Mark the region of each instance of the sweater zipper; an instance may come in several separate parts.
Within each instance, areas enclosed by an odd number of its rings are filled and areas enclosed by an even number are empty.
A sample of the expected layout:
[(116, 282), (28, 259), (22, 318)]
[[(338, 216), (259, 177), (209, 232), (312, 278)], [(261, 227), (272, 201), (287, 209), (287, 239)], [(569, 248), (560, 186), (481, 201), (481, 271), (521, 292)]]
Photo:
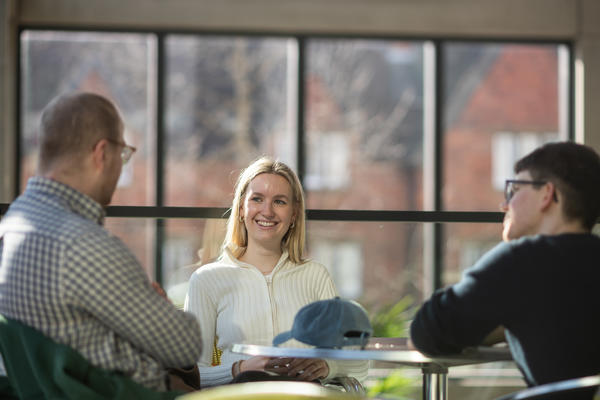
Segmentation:
[(267, 275), (269, 276), (265, 276), (265, 278), (268, 290), (269, 301), (271, 306), (272, 326), (272, 331), (274, 335), (277, 324), (277, 314), (274, 300), (273, 289), (272, 275)]

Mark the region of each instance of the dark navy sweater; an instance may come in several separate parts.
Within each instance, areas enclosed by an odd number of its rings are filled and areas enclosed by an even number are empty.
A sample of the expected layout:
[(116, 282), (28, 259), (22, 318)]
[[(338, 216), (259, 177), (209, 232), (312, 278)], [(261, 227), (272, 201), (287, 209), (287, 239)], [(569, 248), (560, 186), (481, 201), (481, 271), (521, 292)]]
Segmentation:
[(505, 326), (507, 339), (514, 358), (529, 386), (600, 373), (600, 238), (590, 234), (565, 234), (553, 236), (533, 236), (498, 245), (481, 258), (473, 267), (466, 271), (462, 280), (453, 286), (437, 291), (422, 307), (416, 315), (411, 326), (411, 338), (417, 348), (427, 354), (436, 355), (456, 353), (466, 347), (479, 345), (492, 330), (500, 325)]

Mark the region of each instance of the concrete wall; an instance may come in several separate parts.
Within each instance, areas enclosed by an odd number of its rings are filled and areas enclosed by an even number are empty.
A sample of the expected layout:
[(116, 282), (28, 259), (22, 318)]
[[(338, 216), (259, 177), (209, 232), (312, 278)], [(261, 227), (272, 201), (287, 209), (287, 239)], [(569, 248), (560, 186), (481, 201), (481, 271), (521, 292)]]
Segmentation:
[(575, 39), (576, 47), (576, 124), (577, 128), (576, 133), (578, 141), (590, 145), (600, 152), (600, 27), (598, 23), (600, 16), (600, 3), (596, 0), (583, 0), (579, 15), (580, 25)]
[(20, 20), (27, 24), (62, 24), (72, 26), (130, 26), (150, 28), (159, 27), (183, 29), (252, 30), (259, 31), (349, 33), (428, 35), (462, 35), (474, 37), (485, 35), (489, 36), (570, 37), (578, 31), (578, 2), (571, 0), (388, 0), (239, 0), (112, 0), (21, 0)]
[(10, 201), (14, 197), (12, 180), (15, 148), (15, 63), (16, 26), (39, 27), (82, 27), (91, 28), (204, 30), (219, 31), (331, 34), (396, 35), (410, 37), (495, 38), (502, 39), (518, 38), (537, 40), (567, 40), (575, 42), (576, 62), (576, 133), (578, 141), (587, 143), (600, 150), (600, 26), (597, 22), (600, 18), (600, 2), (594, 0), (306, 0), (102, 0), (0, 0), (0, 54), (2, 58), (0, 73), (1, 173), (0, 202)]
[(0, 0), (0, 178), (0, 202), (8, 202), (13, 199), (15, 182), (13, 178), (15, 161), (16, 115), (15, 99), (16, 83), (16, 65), (15, 61), (16, 55), (16, 6), (16, 0)]

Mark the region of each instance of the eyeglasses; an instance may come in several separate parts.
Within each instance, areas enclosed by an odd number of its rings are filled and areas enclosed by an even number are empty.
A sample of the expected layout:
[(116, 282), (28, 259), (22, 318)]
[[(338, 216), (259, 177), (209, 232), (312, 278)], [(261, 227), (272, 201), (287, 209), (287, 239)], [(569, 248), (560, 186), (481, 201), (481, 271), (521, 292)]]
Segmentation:
[[(505, 187), (504, 191), (505, 203), (508, 204), (518, 190), (515, 186), (516, 185), (528, 184), (536, 186), (540, 186), (548, 183), (548, 181), (538, 180), (512, 180), (510, 179), (505, 181)], [(554, 201), (558, 203), (558, 199), (555, 190), (553, 196)]]
[(126, 144), (126, 143), (106, 138), (106, 140), (114, 144), (121, 146), (123, 146), (123, 148), (120, 155), (122, 160), (123, 165), (125, 165), (131, 158), (133, 154), (137, 149), (134, 147)]

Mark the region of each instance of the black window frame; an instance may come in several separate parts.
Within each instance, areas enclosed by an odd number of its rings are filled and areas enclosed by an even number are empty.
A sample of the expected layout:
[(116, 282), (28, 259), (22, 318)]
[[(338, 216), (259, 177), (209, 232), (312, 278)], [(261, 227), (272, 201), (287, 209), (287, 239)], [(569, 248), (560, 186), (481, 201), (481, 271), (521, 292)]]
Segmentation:
[[(444, 211), (442, 193), (444, 166), (443, 153), (444, 115), (444, 72), (443, 47), (447, 43), (528, 44), (542, 44), (563, 45), (567, 47), (569, 56), (568, 101), (568, 140), (574, 140), (574, 41), (560, 38), (530, 39), (521, 39), (490, 37), (471, 38), (386, 35), (330, 34), (310, 33), (286, 33), (266, 31), (259, 32), (203, 30), (182, 30), (76, 27), (19, 25), (17, 39), (17, 88), (15, 101), (17, 106), (16, 141), (16, 153), (14, 169), (14, 193), (21, 193), (20, 175), (22, 126), (21, 121), (22, 78), (21, 49), (21, 36), (24, 31), (57, 31), (154, 34), (157, 41), (156, 128), (156, 173), (155, 206), (108, 206), (107, 217), (137, 218), (155, 219), (155, 244), (154, 257), (156, 282), (163, 283), (162, 268), (165, 220), (175, 218), (225, 218), (229, 209), (216, 207), (173, 207), (164, 205), (164, 156), (163, 151), (165, 140), (166, 81), (165, 42), (167, 36), (173, 34), (213, 36), (273, 37), (295, 39), (298, 47), (297, 125), (296, 130), (298, 176), (303, 183), (306, 169), (305, 128), (305, 74), (307, 66), (306, 53), (307, 42), (311, 39), (350, 39), (430, 42), (434, 47), (435, 61), (434, 103), (434, 133), (435, 143), (433, 151), (434, 189), (432, 202), (434, 209), (430, 211), (384, 210), (346, 210), (306, 209), (307, 221), (417, 222), (431, 224), (430, 236), (433, 243), (428, 248), (433, 265), (430, 276), (433, 281), (427, 283), (432, 291), (442, 286), (444, 223), (500, 223), (504, 214), (499, 212), (465, 211)], [(5, 213), (10, 204), (0, 202), (0, 216)]]

